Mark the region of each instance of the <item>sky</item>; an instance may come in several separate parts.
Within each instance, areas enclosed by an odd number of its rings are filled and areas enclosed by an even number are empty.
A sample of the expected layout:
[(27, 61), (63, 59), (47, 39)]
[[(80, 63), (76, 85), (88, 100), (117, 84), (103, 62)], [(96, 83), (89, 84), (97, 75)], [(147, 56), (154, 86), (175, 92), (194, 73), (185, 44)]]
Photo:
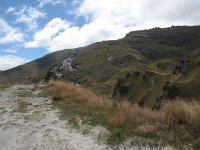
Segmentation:
[(128, 32), (136, 30), (147, 29), (158, 27), (167, 27), (179, 25), (200, 25), (200, 0), (0, 0), (0, 70), (6, 70), (44, 56), (45, 54), (64, 49), (68, 49), (85, 46), (97, 42), (108, 40), (115, 40), (124, 37)]

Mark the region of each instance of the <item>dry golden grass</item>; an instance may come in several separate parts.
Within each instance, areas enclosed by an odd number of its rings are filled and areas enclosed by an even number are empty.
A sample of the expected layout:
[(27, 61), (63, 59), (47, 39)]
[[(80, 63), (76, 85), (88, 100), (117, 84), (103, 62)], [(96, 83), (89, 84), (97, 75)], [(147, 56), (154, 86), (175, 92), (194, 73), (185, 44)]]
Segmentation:
[(139, 107), (136, 105), (132, 105), (128, 102), (125, 101), (118, 104), (117, 112), (110, 118), (110, 122), (112, 126), (124, 127), (125, 126), (130, 128), (134, 128), (138, 126), (138, 125), (149, 124), (155, 124), (161, 122), (164, 115), (163, 113), (158, 113), (154, 111), (152, 111), (147, 108), (143, 108)]
[(188, 102), (181, 100), (177, 99), (177, 100), (168, 103), (164, 105), (163, 109), (162, 109), (165, 113), (165, 118), (164, 120), (166, 124), (170, 127), (171, 127), (178, 124), (179, 125), (185, 125), (190, 128), (196, 129), (200, 129), (200, 103), (196, 101)]
[[(98, 124), (101, 118), (109, 129), (116, 130), (122, 130), (123, 134), (126, 132), (128, 133), (137, 131), (145, 133), (151, 133), (158, 136), (163, 139), (173, 142), (180, 141), (184, 139), (184, 141), (194, 141), (199, 140), (200, 134), (200, 103), (195, 101), (189, 102), (182, 100), (175, 100), (165, 104), (160, 111), (153, 111), (147, 108), (142, 108), (136, 105), (133, 105), (126, 101), (120, 102), (114, 101), (110, 99), (100, 97), (95, 94), (90, 90), (84, 88), (80, 86), (65, 82), (61, 81), (51, 81), (48, 85), (48, 91), (52, 96), (54, 101), (63, 101), (62, 105), (65, 105), (65, 102), (75, 103), (78, 110), (80, 114), (80, 111), (89, 116), (96, 117)], [(97, 115), (92, 115), (95, 113)], [(87, 110), (91, 110), (90, 112)]]
[(140, 129), (144, 132), (147, 133), (155, 133), (159, 130), (159, 126), (154, 125), (150, 124), (146, 124), (142, 126), (141, 127)]
[(70, 83), (66, 83), (62, 81), (51, 81), (48, 86), (51, 93), (53, 93), (53, 97), (55, 100), (64, 99), (69, 101), (69, 100), (77, 103), (78, 104), (88, 108), (96, 108), (109, 109), (113, 108), (116, 110), (109, 118), (109, 122), (111, 126), (116, 126), (120, 127), (125, 125), (130, 127), (134, 127), (139, 124), (143, 124), (146, 122), (150, 123), (154, 123), (157, 121), (161, 121), (161, 118), (163, 118), (163, 114), (152, 111), (146, 108), (142, 108), (137, 106), (138, 105), (131, 105), (129, 102), (125, 101), (121, 102), (121, 103), (117, 102), (113, 102), (113, 100), (105, 98), (100, 97), (93, 93), (92, 91)]
[(98, 96), (91, 91), (87, 89), (81, 87), (77, 85), (77, 86), (71, 83), (66, 83), (62, 81), (50, 81), (48, 88), (51, 93), (52, 91), (53, 97), (56, 100), (67, 98), (69, 100), (71, 100), (81, 105), (84, 105), (88, 107), (94, 107), (94, 108), (98, 107), (102, 108), (100, 107), (108, 108), (112, 107), (113, 103), (111, 100), (104, 98), (102, 98)]

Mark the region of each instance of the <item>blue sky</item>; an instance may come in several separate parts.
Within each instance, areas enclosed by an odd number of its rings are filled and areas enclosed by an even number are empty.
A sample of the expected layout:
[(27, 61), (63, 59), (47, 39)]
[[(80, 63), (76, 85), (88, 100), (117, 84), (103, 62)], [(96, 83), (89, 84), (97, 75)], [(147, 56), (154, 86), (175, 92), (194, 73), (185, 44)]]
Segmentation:
[(43, 56), (48, 53), (63, 49), (74, 48), (87, 45), (96, 42), (106, 40), (115, 40), (123, 37), (130, 31), (141, 29), (147, 29), (155, 27), (167, 27), (173, 25), (199, 25), (200, 21), (200, 1), (194, 0), (170, 0), (166, 1), (156, 0), (0, 0), (0, 70), (5, 70), (27, 62)]
[[(48, 52), (45, 47), (27, 48), (22, 44), (27, 41), (31, 41), (35, 33), (40, 30), (52, 19), (58, 17), (64, 20), (68, 20), (73, 23), (77, 26), (81, 26), (85, 22), (83, 17), (76, 17), (72, 14), (68, 15), (68, 11), (73, 11), (73, 9), (76, 9), (76, 5), (69, 1), (56, 0), (52, 1), (44, 1), (24, 0), (0, 0), (0, 23), (4, 22), (8, 26), (13, 29), (16, 30), (14, 34), (21, 34), (16, 37), (17, 39), (13, 39), (13, 41), (8, 41), (0, 42), (0, 56), (18, 56), (9, 58), (13, 60), (18, 57), (21, 58), (19, 64), (28, 61), (33, 60), (40, 57), (44, 55)], [(6, 62), (0, 69), (4, 70), (13, 66), (13, 64), (6, 66)], [(6, 34), (2, 34), (4, 33), (0, 32), (0, 36), (6, 36)], [(21, 40), (18, 39), (22, 38)], [(21, 21), (20, 19), (21, 16)]]

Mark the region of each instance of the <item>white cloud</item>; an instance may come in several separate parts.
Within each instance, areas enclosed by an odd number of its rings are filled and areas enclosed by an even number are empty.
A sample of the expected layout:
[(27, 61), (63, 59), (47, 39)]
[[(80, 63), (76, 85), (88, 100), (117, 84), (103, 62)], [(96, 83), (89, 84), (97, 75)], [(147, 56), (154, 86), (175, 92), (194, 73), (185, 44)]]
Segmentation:
[(95, 3), (91, 0), (85, 0), (80, 6), (78, 11), (79, 15), (90, 19), (90, 21), (94, 21), (99, 18), (107, 19), (111, 22), (119, 24), (123, 26), (131, 26), (134, 30), (139, 29), (152, 28), (157, 26), (161, 27), (165, 27), (173, 25), (189, 25), (200, 24), (200, 1), (192, 0), (169, 0), (165, 1), (157, 0), (108, 0), (110, 1), (104, 0), (99, 0)]
[(7, 49), (5, 50), (4, 51), (4, 52), (11, 53), (17, 53), (17, 50), (15, 49)]
[(0, 18), (0, 33), (6, 33), (12, 30), (13, 28), (9, 25), (7, 23), (4, 19)]
[(141, 3), (139, 3), (138, 13), (137, 18), (139, 18), (140, 24), (138, 24), (138, 26), (150, 28), (155, 26), (164, 27), (174, 25), (195, 25), (200, 24), (200, 1), (192, 0), (170, 0), (166, 1), (154, 0), (149, 0), (145, 2), (145, 0), (141, 0)]
[(57, 36), (61, 31), (62, 33), (64, 29), (65, 31), (70, 25), (70, 24), (63, 20), (59, 18), (55, 18), (51, 20), (42, 30), (35, 33), (34, 37), (34, 41), (29, 42), (25, 43), (25, 47), (36, 47), (34, 48), (41, 47), (49, 47), (50, 44), (51, 46), (51, 42), (53, 38)]
[(76, 26), (71, 25), (70, 23), (65, 20), (63, 20), (60, 18), (54, 18), (41, 30), (35, 33), (33, 41), (28, 41), (30, 42), (25, 43), (25, 47), (33, 48), (44, 47), (48, 49), (50, 53), (51, 52), (62, 49), (67, 48), (73, 48), (77, 47), (84, 46), (91, 43), (103, 40), (115, 39), (120, 38), (122, 33), (124, 35), (129, 31), (125, 28), (123, 29), (117, 26), (110, 23), (106, 20), (103, 20), (100, 18), (95, 21), (91, 23), (87, 24), (80, 28)]
[(12, 32), (8, 32), (4, 37), (0, 37), (0, 44), (6, 44), (16, 42), (22, 42), (23, 40), (23, 34), (19, 33), (15, 31), (10, 31)]
[(38, 0), (39, 4), (38, 6), (41, 8), (45, 6), (46, 5), (50, 4), (54, 6), (54, 5), (59, 4), (66, 2), (66, 0)]
[(1, 59), (0, 64), (0, 70), (5, 70), (15, 67), (19, 65), (21, 65), (27, 62), (28, 61), (23, 58), (17, 56), (9, 55), (2, 55), (4, 56), (0, 56), (0, 61)]
[(19, 33), (18, 29), (11, 26), (7, 23), (4, 19), (0, 18), (0, 44), (5, 44), (17, 42), (21, 42), (24, 40), (24, 36), (20, 31)]
[[(43, 29), (35, 33), (33, 41), (30, 41), (24, 45), (27, 47), (43, 47), (47, 48), (50, 52), (62, 49), (69, 48), (73, 48), (86, 45), (95, 42), (105, 40), (113, 40), (124, 37), (126, 33), (127, 33), (133, 30), (142, 29), (146, 29), (158, 26), (159, 27), (165, 27), (173, 25), (191, 25), (200, 24), (200, 1), (192, 0), (170, 0), (166, 1), (154, 0), (97, 0), (94, 3), (94, 0), (85, 0), (81, 3), (75, 3), (79, 4), (78, 9), (74, 11), (74, 15), (84, 17), (87, 22), (81, 27), (71, 24), (67, 21), (59, 18), (52, 19)], [(49, 26), (54, 22), (56, 22), (55, 26)]]
[(6, 11), (6, 13), (11, 13), (15, 11), (16, 10), (15, 7), (9, 7)]
[(18, 16), (17, 17), (16, 22), (18, 23), (22, 23), (26, 24), (29, 29), (29, 30), (36, 29), (37, 29), (38, 25), (37, 19), (41, 18), (45, 18), (46, 17), (46, 13), (43, 12), (35, 8), (31, 7), (23, 6), (23, 8), (18, 12), (13, 13)]

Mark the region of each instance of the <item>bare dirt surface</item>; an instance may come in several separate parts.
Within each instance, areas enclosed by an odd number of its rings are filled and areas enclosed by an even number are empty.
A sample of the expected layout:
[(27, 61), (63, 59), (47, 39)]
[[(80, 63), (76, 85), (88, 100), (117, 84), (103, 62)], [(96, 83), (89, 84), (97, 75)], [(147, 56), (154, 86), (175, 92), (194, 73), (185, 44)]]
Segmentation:
[(66, 125), (66, 121), (60, 121), (58, 115), (58, 111), (52, 108), (51, 104), (51, 100), (48, 98), (38, 97), (39, 91), (31, 92), (32, 86), (18, 86), (20, 85), (11, 87), (0, 92), (0, 149), (3, 150), (64, 150), (62, 149), (71, 150), (84, 150), (95, 149), (93, 150), (107, 149), (107, 146), (102, 144), (101, 145), (95, 142), (94, 137), (90, 136), (86, 136), (74, 130)]
[[(67, 122), (59, 119), (59, 112), (52, 107), (50, 98), (45, 98), (40, 96), (40, 90), (34, 90), (33, 86), (18, 85), (8, 88), (4, 89), (0, 89), (0, 150), (97, 150), (112, 149), (98, 140), (100, 134), (106, 132), (104, 128), (98, 127), (93, 128), (89, 130), (89, 133), (85, 134), (79, 130), (76, 130), (69, 126)], [(141, 149), (151, 149), (146, 147), (140, 147), (136, 146), (128, 147), (121, 146), (116, 149), (130, 149), (134, 150)]]

